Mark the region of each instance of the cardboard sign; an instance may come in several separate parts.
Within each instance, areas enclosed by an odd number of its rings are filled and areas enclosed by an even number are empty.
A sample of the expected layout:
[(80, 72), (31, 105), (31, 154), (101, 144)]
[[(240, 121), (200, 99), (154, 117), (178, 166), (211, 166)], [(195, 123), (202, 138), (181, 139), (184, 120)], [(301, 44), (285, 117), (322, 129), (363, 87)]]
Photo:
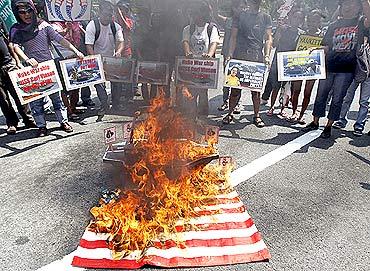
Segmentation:
[(178, 85), (182, 84), (191, 87), (203, 89), (217, 89), (218, 85), (219, 71), (219, 67), (220, 63), (219, 59), (190, 59), (183, 57), (177, 57), (176, 62), (176, 84)]
[(265, 64), (256, 62), (252, 62), (232, 59), (228, 63), (225, 70), (225, 82), (224, 86), (229, 87), (259, 92), (263, 90), (264, 85), (264, 81), (267, 76), (267, 72), (268, 68)]
[(133, 126), (133, 122), (128, 122), (124, 124), (123, 125), (123, 138), (127, 140), (128, 139), (130, 139), (133, 131), (132, 132)]
[(104, 130), (104, 136), (106, 145), (107, 144), (111, 144), (115, 142), (117, 138), (117, 136), (116, 127), (110, 127), (112, 128), (108, 128)]
[(88, 56), (81, 60), (76, 58), (60, 61), (61, 68), (67, 90), (72, 90), (80, 88), (87, 86), (94, 85), (105, 82), (105, 78), (101, 56), (99, 55), (95, 55), (93, 56)]
[(205, 139), (207, 143), (208, 142), (213, 144), (217, 144), (219, 140), (219, 136), (220, 128), (216, 126), (207, 126), (206, 129)]
[(91, 17), (92, 0), (65, 0), (67, 1), (61, 0), (45, 0), (47, 11), (48, 21), (90, 21)]
[(11, 27), (11, 26), (17, 22), (15, 17), (12, 11), (11, 4), (11, 0), (0, 0), (0, 17), (6, 26), (8, 33)]
[(320, 47), (322, 43), (323, 39), (322, 37), (318, 37), (307, 35), (300, 35), (297, 44), (296, 51), (303, 51), (307, 50), (311, 48)]
[(224, 156), (226, 157), (220, 157), (219, 160), (219, 165), (223, 168), (227, 168), (231, 166), (233, 162), (233, 161), (232, 157), (228, 156)]
[(309, 51), (303, 51), (281, 52), (277, 54), (278, 76), (278, 81), (292, 81), (309, 80), (326, 79), (326, 75), (325, 56), (324, 50), (316, 50), (311, 53), (311, 55)]
[(50, 60), (45, 62), (39, 63), (38, 68), (27, 67), (17, 70), (10, 72), (9, 75), (15, 89), (22, 104), (26, 104), (62, 90), (62, 85), (54, 61)]
[(138, 62), (136, 72), (136, 76), (137, 82), (146, 84), (149, 83), (153, 85), (167, 85), (169, 80), (169, 67), (167, 63), (155, 62), (150, 62), (144, 61), (146, 62)]
[(132, 83), (134, 78), (135, 67), (135, 63), (136, 61), (132, 59), (119, 58), (111, 57), (103, 57), (103, 65), (105, 73), (106, 80), (108, 81), (115, 82), (119, 82)]

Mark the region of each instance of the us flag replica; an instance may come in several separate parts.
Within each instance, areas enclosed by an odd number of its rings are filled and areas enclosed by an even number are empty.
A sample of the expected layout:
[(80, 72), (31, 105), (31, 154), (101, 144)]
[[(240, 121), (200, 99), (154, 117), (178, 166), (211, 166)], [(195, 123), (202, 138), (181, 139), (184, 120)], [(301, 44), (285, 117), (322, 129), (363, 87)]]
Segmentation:
[(125, 183), (130, 182), (129, 189), (122, 187), (112, 192), (106, 192), (97, 206), (90, 209), (93, 218), (83, 235), (72, 262), (72, 266), (84, 268), (137, 269), (145, 265), (169, 268), (178, 267), (193, 267), (223, 265), (264, 261), (271, 257), (267, 247), (242, 201), (237, 193), (229, 183), (229, 177), (233, 164), (222, 165), (218, 162), (219, 156), (215, 144), (218, 140), (210, 140), (206, 133), (209, 126), (194, 123), (174, 110), (162, 95), (152, 101), (151, 107), (141, 114), (136, 114), (133, 123), (131, 140), (123, 153), (121, 166), (127, 171), (122, 178)]

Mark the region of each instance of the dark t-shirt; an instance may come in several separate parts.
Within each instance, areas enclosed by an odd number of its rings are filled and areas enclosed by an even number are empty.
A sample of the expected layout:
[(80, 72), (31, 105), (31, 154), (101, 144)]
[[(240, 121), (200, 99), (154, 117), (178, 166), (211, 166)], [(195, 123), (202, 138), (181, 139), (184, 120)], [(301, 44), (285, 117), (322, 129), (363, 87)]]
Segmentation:
[(295, 51), (296, 49), (299, 33), (299, 30), (296, 28), (288, 27), (284, 27), (281, 31), (281, 36), (279, 42), (277, 46), (277, 52), (280, 52)]
[(4, 40), (4, 39), (0, 34), (0, 65), (3, 66), (8, 64), (12, 62), (12, 58), (9, 52), (8, 46)]
[(227, 18), (225, 22), (224, 29), (225, 29), (225, 33), (222, 48), (222, 55), (224, 56), (228, 56), (230, 45), (231, 32), (232, 32), (233, 19), (231, 18)]
[(328, 46), (329, 50), (327, 54), (327, 69), (329, 72), (348, 73), (354, 73), (356, 66), (356, 54), (357, 48), (363, 44), (365, 32), (364, 19), (362, 16), (361, 18), (349, 19), (340, 19), (330, 25), (329, 26), (323, 40), (323, 45)]
[(261, 12), (255, 14), (242, 11), (238, 15), (233, 18), (233, 28), (237, 28), (238, 30), (236, 49), (236, 54), (247, 51), (248, 49), (257, 50), (262, 50), (264, 45), (264, 37), (267, 29), (272, 29), (272, 23), (270, 15), (265, 13)]

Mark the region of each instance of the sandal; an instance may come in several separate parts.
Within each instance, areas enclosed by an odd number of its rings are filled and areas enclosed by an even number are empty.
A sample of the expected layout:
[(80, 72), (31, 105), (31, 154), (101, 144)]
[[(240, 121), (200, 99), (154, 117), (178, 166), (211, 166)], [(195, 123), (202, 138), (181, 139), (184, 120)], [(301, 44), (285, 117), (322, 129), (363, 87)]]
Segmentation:
[(288, 114), (286, 112), (282, 111), (278, 114), (278, 115), (282, 117), (283, 119), (287, 119), (288, 118)]
[(263, 121), (260, 117), (254, 117), (253, 119), (253, 123), (257, 126), (255, 127), (261, 128), (265, 127), (265, 123)]
[(298, 123), (299, 119), (298, 121), (299, 116), (295, 114), (291, 116), (286, 118), (287, 121), (291, 123)]
[(234, 117), (230, 114), (229, 114), (225, 116), (222, 121), (224, 125), (225, 124), (229, 124), (233, 121)]
[(274, 108), (272, 108), (267, 112), (267, 116), (272, 117), (274, 113)]

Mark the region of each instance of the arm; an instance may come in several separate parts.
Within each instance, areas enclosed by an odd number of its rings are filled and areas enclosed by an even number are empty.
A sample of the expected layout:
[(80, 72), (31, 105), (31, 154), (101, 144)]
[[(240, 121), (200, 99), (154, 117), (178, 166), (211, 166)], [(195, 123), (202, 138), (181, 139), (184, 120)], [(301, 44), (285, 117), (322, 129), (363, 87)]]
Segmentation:
[(58, 42), (64, 47), (75, 53), (78, 57), (79, 58), (81, 59), (85, 56), (77, 49), (68, 41), (64, 38)]
[(370, 26), (370, 5), (368, 0), (362, 0), (363, 14), (364, 12), (365, 19), (364, 24), (366, 28), (369, 28)]
[(272, 31), (272, 29), (271, 28), (267, 28), (265, 34), (265, 38), (264, 55), (266, 65), (270, 65), (270, 55), (273, 42)]
[(29, 58), (18, 45), (14, 45), (13, 43), (10, 43), (10, 47), (13, 48), (15, 53), (25, 62), (33, 67), (37, 67), (38, 66), (38, 62), (33, 58)]
[(183, 48), (185, 56), (192, 56), (193, 54), (191, 51), (189, 42), (187, 41), (183, 41)]
[(238, 28), (234, 27), (232, 29), (230, 40), (230, 46), (228, 55), (227, 59), (231, 59), (234, 54), (234, 52), (236, 48), (236, 43), (238, 32)]
[(95, 55), (94, 49), (93, 45), (90, 45), (86, 44), (86, 48), (88, 56), (89, 55)]
[(13, 57), (16, 62), (17, 67), (22, 68), (23, 68), (23, 66), (20, 59), (18, 55), (15, 51), (15, 49), (13, 45), (14, 44), (9, 44), (9, 50), (12, 57)]
[(122, 41), (123, 42), (118, 42), (116, 48), (114, 55), (116, 57), (121, 57), (124, 49), (124, 42)]
[(191, 51), (190, 42), (190, 25), (188, 26), (186, 26), (183, 31), (183, 36), (182, 40), (183, 48), (185, 56), (189, 57), (193, 55), (193, 52)]
[(214, 42), (210, 44), (208, 52), (206, 56), (207, 57), (213, 57), (215, 55), (218, 43), (216, 42)]

